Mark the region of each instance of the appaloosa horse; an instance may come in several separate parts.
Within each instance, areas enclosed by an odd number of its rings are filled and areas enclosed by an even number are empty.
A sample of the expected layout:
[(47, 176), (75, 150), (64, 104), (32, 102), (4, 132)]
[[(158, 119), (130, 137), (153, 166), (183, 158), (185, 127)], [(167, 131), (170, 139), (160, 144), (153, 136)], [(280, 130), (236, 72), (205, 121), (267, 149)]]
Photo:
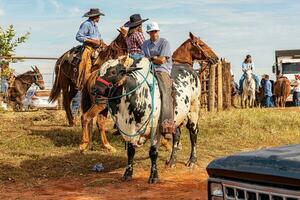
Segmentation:
[(251, 109), (254, 105), (255, 101), (255, 96), (256, 88), (255, 79), (253, 78), (252, 71), (251, 69), (248, 69), (245, 74), (246, 77), (245, 78), (243, 82), (243, 90), (241, 98), (241, 104), (242, 108), (246, 108), (250, 107)]
[[(148, 59), (144, 58), (137, 62), (127, 61), (132, 59), (124, 57), (117, 60), (110, 60), (103, 65), (100, 70), (93, 72), (83, 90), (82, 95), (83, 110), (82, 119), (83, 136), (82, 140), (81, 149), (85, 149), (90, 141), (89, 125), (93, 118), (108, 107), (115, 122), (124, 140), (128, 142), (127, 150), (128, 158), (128, 165), (122, 180), (131, 180), (133, 172), (133, 162), (135, 151), (135, 147), (142, 146), (149, 138), (151, 141), (151, 145), (149, 153), (151, 160), (151, 170), (149, 179), (149, 183), (156, 183), (158, 179), (158, 175), (156, 163), (158, 153), (157, 151), (158, 141), (160, 141), (160, 130), (157, 128), (160, 115), (161, 105), (160, 92), (155, 78), (150, 67), (151, 65)], [(175, 94), (175, 121), (178, 128), (176, 133), (173, 138), (173, 147), (171, 156), (167, 163), (170, 166), (174, 166), (176, 162), (176, 149), (180, 136), (179, 128), (185, 125), (188, 129), (190, 133), (191, 145), (191, 154), (186, 166), (192, 167), (196, 162), (196, 147), (197, 135), (199, 131), (198, 124), (200, 104), (199, 100), (200, 94), (200, 82), (197, 74), (188, 63), (190, 60), (186, 59), (187, 62), (173, 66), (172, 77), (174, 81)], [(199, 44), (197, 38), (190, 34), (190, 39), (183, 43), (181, 48), (188, 48), (182, 51), (187, 54), (187, 58), (200, 60), (205, 58), (203, 50)], [(98, 93), (94, 94), (96, 81), (101, 85), (97, 84)]]
[[(185, 65), (192, 69), (194, 60), (200, 61), (204, 61), (210, 64), (214, 64), (218, 62), (219, 59), (215, 53), (202, 41), (197, 37), (190, 33), (189, 38), (178, 47), (174, 52), (172, 56), (174, 67)], [(100, 131), (102, 143), (104, 147), (110, 150), (115, 150), (109, 143), (106, 136), (105, 129), (104, 130), (105, 125), (107, 109), (103, 110), (104, 115), (98, 115), (97, 119), (97, 123), (100, 127)], [(80, 146), (80, 151), (84, 151), (88, 149), (92, 149), (92, 131), (87, 131), (81, 136), (83, 137), (82, 142)], [(168, 149), (168, 142), (162, 138), (162, 145)], [(173, 147), (175, 144), (173, 141)], [(90, 123), (89, 127), (92, 125)], [(180, 129), (177, 130), (180, 132)], [(172, 163), (169, 164), (172, 165)]]
[[(77, 76), (74, 76), (74, 73), (78, 72), (78, 65), (75, 66), (69, 62), (68, 57), (73, 48), (62, 55), (57, 61), (55, 67), (55, 81), (53, 86), (51, 92), (49, 99), (50, 102), (55, 101), (59, 97), (61, 90), (63, 97), (63, 105), (66, 112), (67, 118), (70, 126), (74, 126), (74, 118), (71, 111), (70, 105), (72, 100), (78, 92), (76, 85)], [(111, 44), (104, 49), (99, 52), (99, 54), (95, 60), (92, 67), (92, 71), (100, 68), (103, 63), (110, 59), (115, 59), (120, 56), (127, 54), (127, 48), (126, 41), (127, 31), (121, 28), (119, 31), (119, 34), (115, 40), (111, 42)]]
[(45, 87), (44, 86), (44, 82), (43, 77), (38, 68), (35, 65), (34, 69), (32, 66), (32, 71), (29, 71), (23, 74), (17, 76), (14, 80), (10, 89), (9, 99), (11, 102), (15, 102), (13, 107), (14, 111), (19, 111), (23, 109), (23, 105), (22, 101), (24, 100), (27, 90), (29, 89), (32, 84), (36, 84), (42, 91)]

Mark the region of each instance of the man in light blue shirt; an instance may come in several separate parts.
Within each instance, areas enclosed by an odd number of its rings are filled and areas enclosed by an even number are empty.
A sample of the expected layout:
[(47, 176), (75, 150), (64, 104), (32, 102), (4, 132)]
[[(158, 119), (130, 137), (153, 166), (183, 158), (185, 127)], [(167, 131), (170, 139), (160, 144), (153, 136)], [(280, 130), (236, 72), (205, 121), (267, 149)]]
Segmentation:
[(91, 55), (95, 48), (97, 48), (106, 45), (101, 41), (101, 36), (99, 32), (97, 24), (100, 20), (100, 16), (104, 16), (105, 15), (99, 11), (101, 10), (93, 8), (88, 12), (83, 15), (89, 19), (82, 23), (76, 35), (76, 40), (83, 44), (84, 46), (84, 50), (81, 57), (81, 61), (79, 65), (78, 76), (76, 85), (79, 90), (83, 84), (87, 79), (91, 72), (92, 65), (91, 56)]
[[(91, 8), (89, 12), (85, 13), (83, 17), (88, 17), (88, 19), (82, 23), (76, 35), (76, 40), (83, 44), (84, 46), (84, 51), (82, 52), (81, 59), (78, 69), (78, 75), (77, 79), (76, 84), (77, 89), (80, 90), (82, 86), (86, 80), (87, 80), (89, 75), (90, 75), (92, 66), (91, 55), (95, 48), (97, 48), (105, 45), (101, 39), (101, 37), (97, 24), (100, 20), (100, 16), (104, 16), (104, 14), (100, 12), (100, 10), (95, 8)], [(81, 94), (80, 91), (79, 91), (76, 96), (72, 99), (71, 108), (73, 115), (75, 114), (73, 113), (78, 113), (78, 111), (80, 107), (80, 99)]]
[(160, 37), (159, 34), (160, 29), (156, 22), (153, 22), (147, 25), (147, 32), (151, 38), (148, 40), (146, 40), (142, 46), (143, 54), (144, 52), (145, 57), (149, 58), (154, 68), (160, 91), (161, 95), (162, 104), (161, 105), (160, 126), (161, 134), (167, 139), (171, 139), (176, 130), (174, 119), (174, 109), (172, 93), (173, 83), (170, 75), (172, 67), (172, 54), (169, 42), (165, 39)]

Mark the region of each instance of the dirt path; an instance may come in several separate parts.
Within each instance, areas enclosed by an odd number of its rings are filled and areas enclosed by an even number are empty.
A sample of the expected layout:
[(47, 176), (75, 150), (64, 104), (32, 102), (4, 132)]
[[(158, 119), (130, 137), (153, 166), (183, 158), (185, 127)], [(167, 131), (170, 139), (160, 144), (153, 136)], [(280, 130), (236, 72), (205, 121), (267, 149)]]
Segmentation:
[(39, 183), (33, 186), (27, 186), (24, 184), (10, 184), (3, 187), (1, 189), (0, 199), (71, 199), (77, 200), (94, 199), (107, 199), (111, 200), (130, 199), (174, 199), (178, 200), (183, 199), (192, 199), (203, 200), (207, 199), (206, 184), (207, 175), (203, 170), (197, 169), (190, 171), (186, 169), (162, 170), (163, 171), (160, 175), (161, 181), (155, 185), (151, 185), (147, 183), (148, 172), (141, 169), (135, 169), (134, 179), (129, 182), (123, 182), (119, 180), (122, 174), (121, 170), (108, 173), (102, 173), (92, 174), (85, 176), (68, 178), (64, 178), (56, 180), (47, 180)]

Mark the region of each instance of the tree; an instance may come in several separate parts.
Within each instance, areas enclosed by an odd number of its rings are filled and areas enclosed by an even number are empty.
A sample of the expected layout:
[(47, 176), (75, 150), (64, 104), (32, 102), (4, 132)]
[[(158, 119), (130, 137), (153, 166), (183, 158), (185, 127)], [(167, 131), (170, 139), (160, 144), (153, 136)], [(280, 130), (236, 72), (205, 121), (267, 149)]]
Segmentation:
[[(14, 29), (13, 25), (11, 25), (6, 29), (8, 30), (4, 30), (0, 25), (0, 57), (9, 57), (13, 56), (16, 49), (18, 45), (25, 42), (28, 38), (30, 34), (29, 32), (19, 37), (16, 37), (16, 33)], [(15, 62), (17, 61), (12, 59), (8, 61)]]

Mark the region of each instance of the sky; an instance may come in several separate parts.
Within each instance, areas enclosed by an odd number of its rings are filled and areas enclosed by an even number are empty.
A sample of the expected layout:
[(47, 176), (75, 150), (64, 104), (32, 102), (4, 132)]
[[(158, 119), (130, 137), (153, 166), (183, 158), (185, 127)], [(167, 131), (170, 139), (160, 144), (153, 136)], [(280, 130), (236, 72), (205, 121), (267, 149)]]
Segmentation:
[[(103, 40), (107, 43), (111, 42), (118, 34), (117, 29), (129, 20), (131, 14), (140, 13), (142, 17), (159, 23), (161, 31), (161, 36), (169, 40), (173, 51), (188, 38), (190, 32), (198, 36), (213, 49), (220, 58), (224, 58), (231, 63), (233, 73), (239, 78), (241, 74), (241, 64), (246, 54), (251, 54), (256, 67), (254, 72), (258, 75), (266, 74), (272, 74), (272, 68), (275, 58), (275, 50), (290, 49), (300, 49), (300, 28), (299, 24), (300, 14), (300, 0), (162, 0), (92, 0), (0, 0), (0, 26), (6, 29), (8, 25), (13, 24), (18, 34), (23, 34), (27, 31), (31, 32), (29, 40), (17, 48), (16, 55), (21, 56), (37, 56), (58, 57), (72, 47), (78, 44), (74, 37), (81, 23), (86, 19), (81, 16), (91, 8), (99, 8), (106, 15), (100, 19), (99, 27)], [(43, 61), (30, 60), (12, 65), (20, 73), (26, 71), (33, 65), (37, 64), (48, 77), (48, 84), (51, 84), (54, 61)], [(149, 36), (145, 33), (146, 39)]]

